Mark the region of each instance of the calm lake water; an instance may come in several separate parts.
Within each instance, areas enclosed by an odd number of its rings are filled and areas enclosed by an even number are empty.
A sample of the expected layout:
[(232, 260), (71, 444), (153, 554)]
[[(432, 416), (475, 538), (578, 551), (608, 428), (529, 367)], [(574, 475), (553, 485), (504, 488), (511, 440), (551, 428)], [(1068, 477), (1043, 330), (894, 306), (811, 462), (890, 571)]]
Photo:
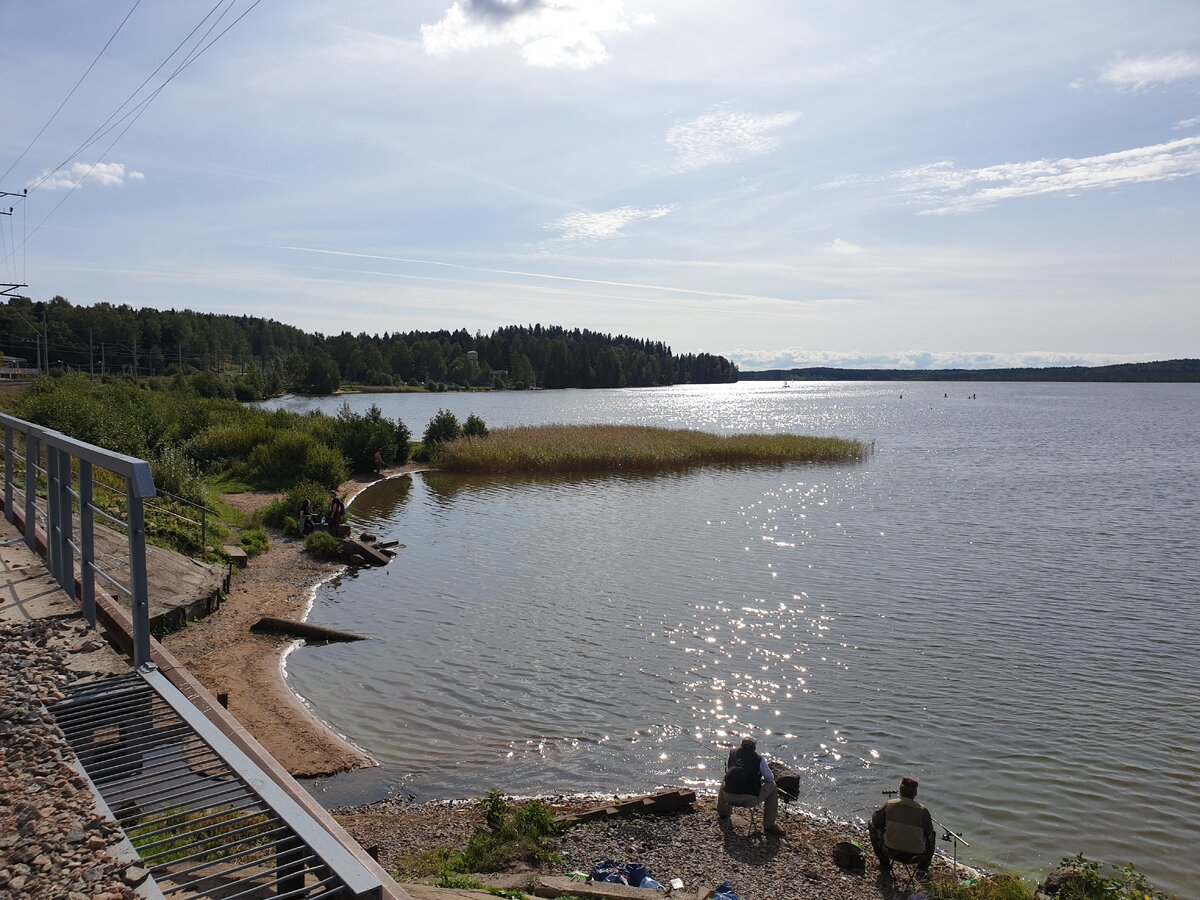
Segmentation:
[[(934, 815), (973, 842), (967, 858), (1031, 872), (1077, 850), (1112, 863), (1134, 861), (1168, 890), (1195, 897), (1200, 880), (1200, 671), (1197, 587), (1200, 582), (1200, 385), (749, 383), (642, 390), (355, 396), (359, 410), (374, 402), (419, 433), (438, 407), (480, 415), (492, 426), (554, 422), (616, 422), (685, 426), (721, 432), (782, 430), (874, 440), (876, 452), (861, 463), (694, 471), (656, 476), (542, 480), (417, 476), (370, 487), (350, 508), (351, 523), (407, 544), (391, 567), (351, 573), (319, 590), (312, 620), (374, 635), (372, 642), (303, 649), (288, 658), (289, 678), (319, 714), (382, 761), (382, 770), (355, 776), (357, 784), (430, 798), (474, 796), (494, 787), (513, 793), (626, 792), (680, 783), (713, 788), (722, 768), (718, 744), (729, 734), (754, 731), (761, 747), (802, 772), (801, 805), (845, 819), (866, 817), (903, 773), (917, 776)], [(276, 405), (334, 411), (341, 401), (289, 398)]]

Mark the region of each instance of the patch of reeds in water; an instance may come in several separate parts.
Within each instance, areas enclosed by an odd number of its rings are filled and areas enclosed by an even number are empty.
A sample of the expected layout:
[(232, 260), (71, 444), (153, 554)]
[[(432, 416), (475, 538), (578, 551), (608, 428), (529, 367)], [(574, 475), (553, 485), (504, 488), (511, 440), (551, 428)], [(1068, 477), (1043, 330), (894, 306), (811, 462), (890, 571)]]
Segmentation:
[(700, 431), (624, 425), (548, 425), (495, 429), (486, 437), (460, 438), (441, 447), (433, 462), (446, 471), (482, 473), (649, 471), (704, 465), (728, 465), (797, 462), (845, 462), (860, 459), (869, 447), (858, 440), (779, 434), (716, 435)]

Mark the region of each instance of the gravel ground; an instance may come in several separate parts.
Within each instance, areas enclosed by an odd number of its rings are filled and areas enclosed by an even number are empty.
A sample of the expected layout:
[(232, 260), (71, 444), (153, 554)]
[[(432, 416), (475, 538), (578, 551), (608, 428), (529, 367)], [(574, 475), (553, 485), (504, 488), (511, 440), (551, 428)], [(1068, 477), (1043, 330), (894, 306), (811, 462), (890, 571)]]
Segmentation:
[(124, 900), (137, 896), (124, 877), (145, 879), (144, 871), (111, 857), (106, 849), (124, 836), (117, 825), (96, 812), (90, 788), (72, 766), (75, 757), (44, 705), (62, 698), (60, 688), (74, 680), (65, 662), (69, 648), (86, 648), (91, 639), (87, 626), (67, 620), (45, 620), (29, 624), (0, 626), (0, 898), (66, 898), (70, 900)]
[[(683, 879), (687, 897), (727, 879), (742, 900), (783, 900), (802, 897), (806, 900), (896, 900), (909, 895), (879, 874), (866, 834), (852, 826), (816, 819), (800, 813), (781, 810), (780, 822), (788, 831), (784, 837), (765, 836), (759, 831), (752, 834), (743, 812), (735, 809), (731, 826), (722, 827), (716, 816), (714, 797), (700, 797), (693, 809), (675, 813), (591, 822), (574, 827), (558, 841), (567, 870), (589, 871), (597, 861), (642, 862), (664, 884), (674, 877)], [(471, 802), (408, 804), (396, 799), (361, 807), (335, 811), (335, 817), (363, 846), (380, 848), (380, 861), (403, 880), (406, 875), (406, 861), (416, 853), (442, 846), (460, 847), (482, 820)], [(833, 845), (841, 840), (858, 840), (866, 850), (867, 868), (860, 874), (846, 874), (832, 862)], [(596, 806), (595, 801), (571, 801), (547, 797), (546, 802), (561, 813)], [(933, 868), (950, 870), (950, 862), (937, 858)]]

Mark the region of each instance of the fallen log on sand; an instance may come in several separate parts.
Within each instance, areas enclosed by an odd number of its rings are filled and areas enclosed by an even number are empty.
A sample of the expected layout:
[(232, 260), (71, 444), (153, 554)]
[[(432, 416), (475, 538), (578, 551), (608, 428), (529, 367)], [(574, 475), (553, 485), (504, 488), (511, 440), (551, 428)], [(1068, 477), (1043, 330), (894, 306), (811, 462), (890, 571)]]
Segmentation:
[(309, 640), (332, 642), (344, 642), (364, 640), (364, 636), (308, 623), (273, 617), (262, 617), (249, 629), (255, 633), (281, 635)]

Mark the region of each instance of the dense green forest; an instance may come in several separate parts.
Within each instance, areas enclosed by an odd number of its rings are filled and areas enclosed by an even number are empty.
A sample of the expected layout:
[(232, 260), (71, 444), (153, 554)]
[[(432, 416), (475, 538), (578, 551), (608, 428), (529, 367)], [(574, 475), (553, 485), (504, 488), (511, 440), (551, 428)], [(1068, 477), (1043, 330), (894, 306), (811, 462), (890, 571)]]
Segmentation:
[(739, 373), (740, 380), (855, 381), (1014, 381), (1039, 382), (1200, 382), (1200, 359), (1178, 359), (1166, 361), (1087, 367), (1082, 366), (1025, 368), (969, 369), (848, 369), (822, 367), (766, 370)]
[(288, 391), (329, 394), (345, 382), (374, 386), (515, 388), (618, 387), (737, 381), (737, 367), (722, 357), (702, 353), (675, 355), (665, 343), (541, 324), (500, 328), (489, 335), (470, 334), (466, 330), (323, 336), (268, 319), (115, 305), (76, 306), (62, 296), (41, 304), (17, 297), (0, 307), (0, 347), (6, 356), (24, 359), (28, 368), (146, 376), (206, 373), (212, 377), (200, 381), (214, 395), (253, 399)]

